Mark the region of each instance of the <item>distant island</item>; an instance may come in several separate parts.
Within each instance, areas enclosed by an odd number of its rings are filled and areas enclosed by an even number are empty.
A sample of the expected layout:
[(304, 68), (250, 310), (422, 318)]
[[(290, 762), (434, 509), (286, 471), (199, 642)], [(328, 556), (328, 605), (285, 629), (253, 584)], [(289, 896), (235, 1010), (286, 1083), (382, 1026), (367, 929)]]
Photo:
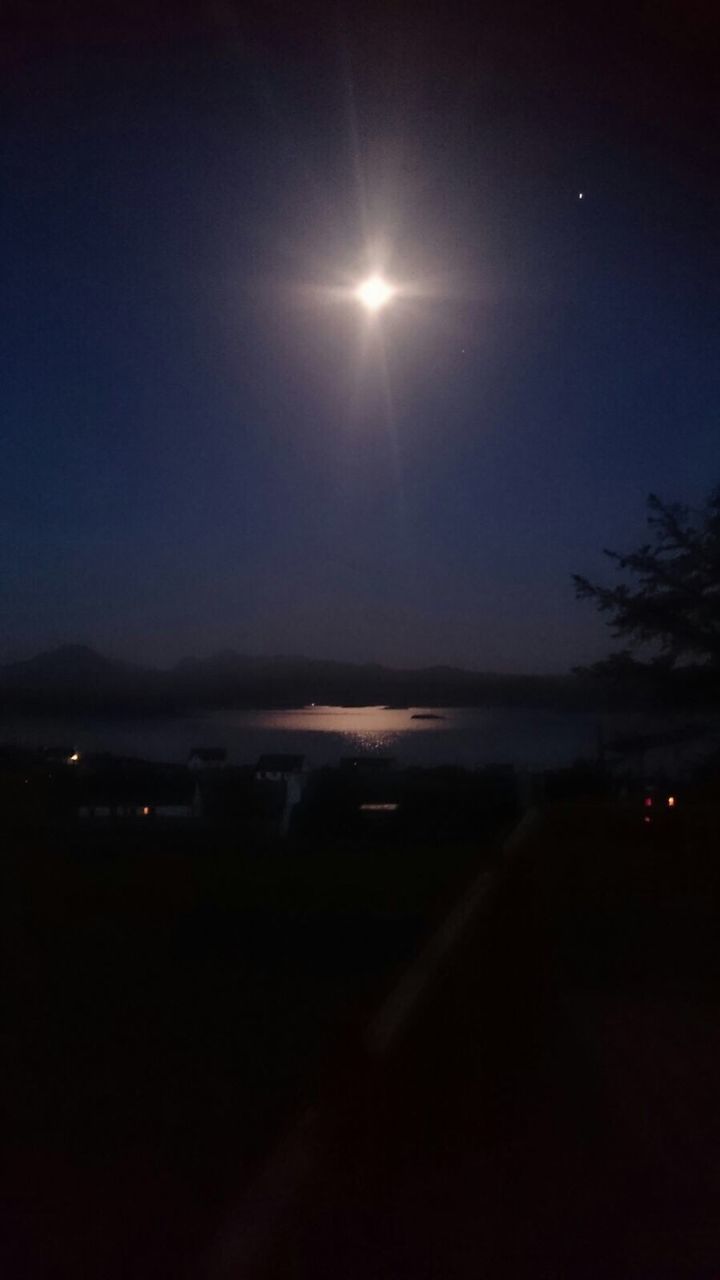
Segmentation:
[[(373, 663), (356, 664), (293, 656), (260, 657), (227, 651), (208, 658), (188, 658), (162, 670), (113, 660), (84, 645), (69, 645), (0, 667), (0, 712), (34, 715), (157, 716), (192, 714), (202, 710), (244, 708), (301, 708), (311, 706), (384, 706), (390, 709), (465, 707), (479, 706), (581, 710), (607, 704), (607, 692), (587, 677), (576, 675), (533, 675), (485, 673), (442, 665), (416, 669), (396, 669)], [(438, 711), (417, 712), (412, 718), (440, 718)]]

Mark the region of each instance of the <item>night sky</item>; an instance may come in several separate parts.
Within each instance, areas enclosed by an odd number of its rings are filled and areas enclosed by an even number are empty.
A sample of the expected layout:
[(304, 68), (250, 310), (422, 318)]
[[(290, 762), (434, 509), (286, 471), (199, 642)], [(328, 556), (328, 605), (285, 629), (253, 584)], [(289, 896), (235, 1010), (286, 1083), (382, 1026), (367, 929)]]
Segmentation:
[[(3, 442), (0, 470), (0, 659), (12, 659), (64, 642), (87, 642), (118, 657), (163, 664), (224, 648), (411, 665), (444, 662), (494, 670), (558, 671), (606, 653), (610, 639), (590, 606), (575, 602), (570, 573), (605, 573), (601, 549), (641, 541), (647, 492), (695, 502), (720, 478), (718, 319), (718, 27), (711, 4), (566, 6), (556, 4), (291, 6), (223, 0), (172, 7), (132, 3), (17, 5), (2, 66)], [(344, 291), (379, 263), (400, 293), (373, 321)]]

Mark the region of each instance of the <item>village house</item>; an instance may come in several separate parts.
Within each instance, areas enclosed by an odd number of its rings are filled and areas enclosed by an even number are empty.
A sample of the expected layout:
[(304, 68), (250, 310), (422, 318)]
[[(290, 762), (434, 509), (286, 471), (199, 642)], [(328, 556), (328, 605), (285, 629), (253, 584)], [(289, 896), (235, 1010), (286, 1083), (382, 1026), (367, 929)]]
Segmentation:
[(259, 758), (255, 768), (255, 777), (257, 781), (274, 782), (287, 782), (292, 778), (302, 774), (304, 763), (304, 755), (294, 754), (263, 754)]
[(293, 811), (301, 801), (308, 775), (303, 770), (305, 756), (300, 754), (263, 754), (258, 758), (254, 775), (258, 788), (267, 792), (273, 789), (283, 793), (282, 815), (280, 821), (280, 831), (285, 836), (288, 832)]
[(227, 765), (228, 757), (227, 749), (222, 748), (207, 748), (195, 747), (190, 750), (187, 763), (189, 768), (193, 770), (201, 770), (219, 768)]
[(136, 820), (146, 822), (150, 820), (189, 820), (197, 811), (196, 782), (186, 770), (136, 769), (132, 771), (104, 769), (83, 779), (78, 788), (76, 813), (81, 820)]

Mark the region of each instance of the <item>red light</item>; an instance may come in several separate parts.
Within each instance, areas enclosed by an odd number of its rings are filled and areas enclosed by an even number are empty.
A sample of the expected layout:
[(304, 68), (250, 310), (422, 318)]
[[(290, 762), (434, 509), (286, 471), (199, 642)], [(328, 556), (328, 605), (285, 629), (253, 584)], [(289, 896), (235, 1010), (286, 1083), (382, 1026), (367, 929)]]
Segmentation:
[(644, 802), (645, 807), (652, 807), (653, 803), (652, 797), (646, 795)]

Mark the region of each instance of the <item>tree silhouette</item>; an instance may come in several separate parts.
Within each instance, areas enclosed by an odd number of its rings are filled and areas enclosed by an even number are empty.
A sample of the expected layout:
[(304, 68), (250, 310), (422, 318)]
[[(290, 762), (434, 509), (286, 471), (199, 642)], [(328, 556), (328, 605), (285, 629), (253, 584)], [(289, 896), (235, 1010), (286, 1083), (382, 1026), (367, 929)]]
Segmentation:
[[(596, 674), (612, 676), (663, 677), (686, 690), (710, 684), (720, 689), (720, 486), (716, 487), (699, 510), (680, 503), (666, 503), (652, 493), (648, 499), (648, 526), (651, 536), (647, 542), (631, 553), (605, 552), (619, 570), (635, 580), (632, 584), (624, 582), (612, 587), (595, 584), (580, 575), (573, 575), (577, 598), (592, 600), (607, 619), (614, 638), (627, 640), (627, 647), (589, 669)], [(638, 649), (648, 651), (648, 661), (638, 661), (634, 655)]]

